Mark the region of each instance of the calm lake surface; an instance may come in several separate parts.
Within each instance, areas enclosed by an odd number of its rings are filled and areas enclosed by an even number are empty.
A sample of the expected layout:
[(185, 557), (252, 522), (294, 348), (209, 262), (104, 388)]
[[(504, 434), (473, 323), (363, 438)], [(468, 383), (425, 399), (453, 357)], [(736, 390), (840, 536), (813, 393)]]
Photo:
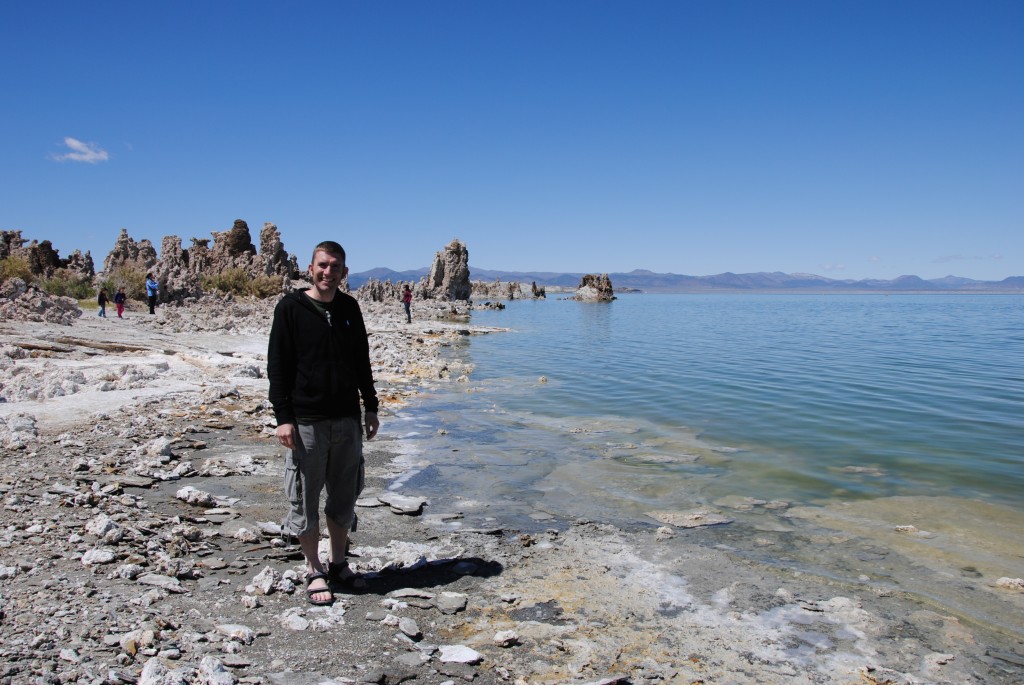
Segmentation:
[[(1019, 616), (1000, 614), (1000, 595), (986, 592), (982, 602), (956, 584), (966, 575), (990, 588), (993, 575), (1024, 576), (1024, 555), (1019, 534), (1024, 512), (1024, 297), (992, 295), (644, 295), (624, 295), (609, 304), (551, 300), (510, 302), (504, 311), (474, 311), (473, 324), (510, 328), (509, 332), (472, 337), (452, 354), (475, 367), (467, 380), (426, 398), (402, 419), (422, 466), (406, 484), (435, 499), (434, 510), (457, 509), (525, 528), (545, 526), (547, 518), (603, 520), (624, 527), (661, 525), (650, 512), (713, 511), (730, 517), (734, 523), (686, 532), (710, 544), (725, 545), (758, 560), (853, 582), (887, 583), (984, 621), (1021, 633)], [(938, 569), (934, 579), (906, 570), (921, 564)], [(912, 526), (911, 534), (892, 533), (897, 526)]]

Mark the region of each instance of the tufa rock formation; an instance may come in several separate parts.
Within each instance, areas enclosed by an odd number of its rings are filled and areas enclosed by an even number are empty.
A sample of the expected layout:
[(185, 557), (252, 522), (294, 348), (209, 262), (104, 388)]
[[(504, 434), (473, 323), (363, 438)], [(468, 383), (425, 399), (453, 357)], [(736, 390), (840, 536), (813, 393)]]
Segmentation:
[(404, 286), (409, 285), (415, 299), (433, 299), (427, 296), (422, 283), (418, 286), (413, 282), (400, 281), (393, 284), (390, 279), (383, 281), (371, 278), (362, 286), (356, 290), (355, 295), (360, 301), (380, 302), (401, 301)]
[(505, 283), (496, 278), (494, 282), (478, 281), (472, 281), (472, 294), (474, 298), (485, 299), (506, 299), (510, 300), (521, 299), (546, 299), (546, 293), (543, 287), (538, 287), (534, 281), (528, 289), (521, 283), (516, 281)]
[[(136, 241), (123, 228), (103, 264), (102, 276), (113, 277), (121, 267), (136, 272), (151, 273), (160, 285), (159, 303), (178, 302), (204, 295), (203, 279), (236, 270), (253, 279), (279, 278), (282, 292), (293, 287), (292, 281), (301, 281), (305, 274), (299, 270), (297, 259), (285, 250), (280, 232), (273, 223), (265, 223), (260, 234), (260, 250), (253, 244), (247, 222), (238, 218), (226, 232), (211, 231), (212, 239), (192, 238), (190, 247), (184, 248), (180, 237), (173, 235), (162, 238), (159, 255), (149, 239)], [(474, 288), (469, 279), (468, 250), (461, 241), (454, 239), (441, 251), (437, 252), (429, 274), (417, 284), (410, 283), (416, 300), (435, 300), (447, 302), (469, 302)], [(58, 269), (65, 269), (94, 278), (91, 255), (75, 251), (68, 260), (61, 260), (49, 241), (26, 246), (19, 231), (2, 231), (0, 235), (0, 258), (20, 254), (29, 265), (32, 273), (48, 278)], [(480, 286), (483, 295), (510, 299), (544, 297), (544, 291), (533, 284), (529, 291), (517, 282), (505, 284), (497, 282)], [(355, 294), (365, 301), (399, 301), (404, 282), (395, 283), (371, 280)], [(347, 281), (342, 284), (343, 290), (348, 290)]]
[(21, 236), (21, 231), (6, 231), (0, 231), (0, 259), (5, 259), (9, 257), (13, 254), (21, 254), (22, 247), (26, 241)]
[(76, 249), (67, 259), (61, 259), (57, 250), (53, 249), (52, 244), (48, 239), (38, 243), (34, 240), (26, 244), (26, 240), (21, 237), (21, 231), (0, 231), (0, 259), (11, 257), (20, 257), (25, 260), (31, 273), (35, 276), (45, 279), (52, 278), (58, 270), (65, 269), (73, 275), (90, 279), (95, 275), (94, 265), (90, 252), (83, 254)]
[(125, 266), (137, 268), (146, 271), (150, 270), (157, 262), (157, 253), (151, 242), (147, 238), (137, 243), (129, 236), (127, 229), (122, 228), (113, 248), (104, 260), (103, 272), (109, 274), (119, 267)]
[(609, 302), (615, 299), (611, 282), (607, 274), (584, 274), (574, 296), (571, 299), (582, 301)]
[(265, 223), (260, 235), (260, 251), (253, 245), (246, 221), (238, 219), (228, 231), (212, 232), (213, 244), (210, 248), (211, 240), (193, 237), (191, 246), (183, 249), (181, 238), (175, 235), (163, 237), (159, 260), (149, 240), (143, 240), (137, 246), (124, 230), (104, 264), (104, 271), (110, 271), (119, 266), (127, 264), (151, 272), (160, 285), (160, 302), (175, 301), (203, 295), (202, 277), (220, 274), (233, 269), (240, 270), (252, 278), (265, 277), (281, 277), (283, 290), (290, 281), (301, 277), (296, 258), (285, 251), (279, 230), (272, 222)]
[(429, 273), (421, 289), (423, 296), (429, 299), (438, 299), (450, 301), (463, 300), (470, 300), (472, 293), (472, 287), (469, 277), (468, 251), (464, 243), (454, 238), (442, 251), (437, 252)]
[(207, 273), (211, 263), (210, 250), (208, 246), (209, 240), (192, 238), (193, 246), (187, 249), (182, 248), (181, 239), (174, 235), (163, 237), (160, 253), (161, 257), (157, 264), (150, 270), (160, 285), (161, 300), (178, 300), (189, 297), (197, 297), (202, 294), (201, 277), (203, 273)]
[(63, 263), (68, 271), (88, 279), (94, 278), (95, 274), (94, 263), (89, 250), (83, 255), (80, 250), (75, 249)]
[(214, 253), (227, 258), (251, 258), (255, 256), (257, 251), (251, 240), (249, 229), (246, 222), (240, 219), (235, 219), (232, 228), (225, 232), (212, 232), (214, 243)]
[(263, 265), (265, 275), (278, 275), (290, 279), (296, 279), (302, 276), (298, 266), (297, 257), (288, 254), (284, 247), (280, 233), (275, 224), (266, 221), (260, 234), (260, 248), (259, 255)]

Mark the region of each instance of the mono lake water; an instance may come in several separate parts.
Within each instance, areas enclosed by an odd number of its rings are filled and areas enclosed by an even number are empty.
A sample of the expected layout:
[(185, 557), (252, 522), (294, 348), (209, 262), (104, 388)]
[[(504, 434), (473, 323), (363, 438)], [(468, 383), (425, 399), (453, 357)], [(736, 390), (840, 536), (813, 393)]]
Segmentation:
[(452, 354), (475, 367), (467, 380), (425, 398), (406, 418), (420, 468), (403, 484), (431, 497), (435, 512), (451, 508), (525, 528), (546, 526), (552, 520), (596, 519), (624, 527), (661, 525), (650, 513), (712, 511), (734, 520), (732, 524), (685, 531), (688, 539), (726, 546), (763, 563), (824, 575), (841, 581), (893, 588), (1021, 636), (1020, 597), (990, 589), (998, 576), (1024, 577), (1024, 549), (1019, 536), (1024, 514), (1024, 297), (992, 295), (718, 295), (625, 295), (607, 304), (555, 300), (509, 302), (503, 311), (474, 311), (473, 324), (509, 328), (509, 332), (472, 337)]

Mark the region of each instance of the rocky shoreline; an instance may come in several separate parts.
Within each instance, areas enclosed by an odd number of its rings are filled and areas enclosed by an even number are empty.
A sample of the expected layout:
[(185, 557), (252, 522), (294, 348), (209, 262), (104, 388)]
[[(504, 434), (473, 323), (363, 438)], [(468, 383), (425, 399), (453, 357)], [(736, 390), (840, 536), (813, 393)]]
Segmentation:
[(360, 501), (350, 564), (369, 581), (366, 592), (339, 595), (333, 607), (313, 607), (304, 601), (299, 551), (280, 536), (282, 466), (266, 398), (265, 347), (273, 301), (208, 300), (185, 307), (162, 307), (154, 318), (135, 310), (124, 320), (102, 320), (88, 313), (69, 326), (42, 322), (0, 322), (0, 498), (0, 683), (384, 683), (1021, 683), (1021, 652), (942, 611), (741, 560), (724, 550), (688, 545), (658, 546), (673, 528), (626, 531), (589, 521), (552, 521), (540, 532), (509, 531), (497, 519), (478, 522), (397, 486), (407, 449), (395, 430), (415, 409), (415, 397), (438, 383), (459, 383), (472, 373), (444, 351), (469, 336), (490, 333), (443, 304), (405, 325), (398, 304), (364, 303), (382, 408), (382, 434), (366, 444), (367, 486)]

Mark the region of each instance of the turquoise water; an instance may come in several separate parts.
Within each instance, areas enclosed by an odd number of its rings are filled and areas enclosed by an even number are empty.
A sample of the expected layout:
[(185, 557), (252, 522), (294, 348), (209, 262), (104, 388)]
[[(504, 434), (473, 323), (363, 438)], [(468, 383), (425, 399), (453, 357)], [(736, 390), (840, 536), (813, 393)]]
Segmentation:
[[(754, 469), (769, 499), (809, 500), (842, 492), (851, 496), (956, 493), (1020, 506), (1024, 487), (1024, 298), (991, 296), (630, 295), (605, 305), (560, 301), (515, 302), (502, 312), (474, 312), (474, 324), (512, 327), (513, 334), (473, 338), (468, 352), (475, 369), (471, 381), (489, 389), (488, 398), (510, 411), (534, 413), (553, 418), (614, 416), (660, 426), (690, 428), (712, 443), (743, 450), (732, 456), (734, 469)], [(876, 467), (887, 473), (885, 478), (855, 479), (842, 469), (849, 466)], [(540, 375), (549, 379), (543, 387), (532, 384)]]
[[(467, 378), (425, 399), (407, 419), (423, 466), (406, 485), (432, 497), (432, 511), (460, 510), (469, 526), (479, 517), (526, 528), (577, 519), (607, 521), (626, 528), (661, 525), (652, 512), (715, 511), (734, 523), (686, 532), (690, 539), (731, 548), (761, 561), (844, 580), (893, 586), (987, 623), (1020, 632), (1021, 598), (990, 591), (995, 578), (1024, 576), (1021, 530), (1024, 516), (1024, 297), (956, 295), (625, 295), (606, 305), (559, 300), (510, 302), (504, 311), (474, 311), (472, 324), (509, 328), (506, 332), (471, 337), (451, 354), (474, 368)], [(983, 585), (984, 593), (970, 592), (961, 576)], [(909, 524), (919, 531), (902, 537), (893, 530)]]

